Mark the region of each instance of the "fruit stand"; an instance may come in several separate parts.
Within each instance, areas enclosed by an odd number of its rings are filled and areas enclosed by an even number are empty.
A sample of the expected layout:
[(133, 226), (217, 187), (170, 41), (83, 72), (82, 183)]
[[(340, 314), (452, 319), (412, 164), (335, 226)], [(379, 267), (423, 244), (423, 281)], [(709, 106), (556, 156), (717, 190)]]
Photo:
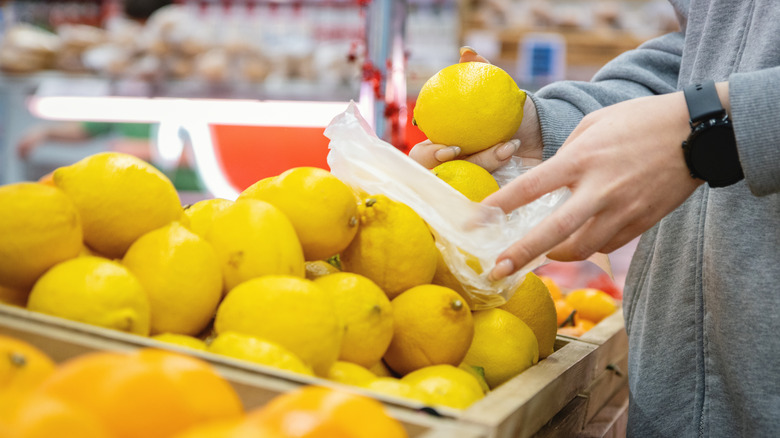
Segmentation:
[[(623, 326), (622, 312), (617, 312), (600, 323), (580, 339), (559, 335), (552, 355), (489, 393), (486, 397), (462, 411), (440, 407), (432, 408), (404, 399), (369, 393), (384, 404), (390, 414), (402, 423), (410, 437), (429, 438), (445, 437), (482, 438), (498, 438), (543, 436), (603, 436), (611, 429), (620, 427), (620, 418), (624, 418), (627, 395), (626, 356), (627, 340)], [(42, 349), (58, 363), (91, 351), (128, 351), (145, 347), (161, 348), (182, 352), (206, 360), (235, 387), (247, 409), (264, 405), (275, 396), (301, 386), (312, 384), (338, 387), (340, 384), (206, 352), (195, 351), (151, 339), (37, 313), (0, 303), (0, 334), (24, 340)], [(362, 389), (351, 387), (358, 392)]]

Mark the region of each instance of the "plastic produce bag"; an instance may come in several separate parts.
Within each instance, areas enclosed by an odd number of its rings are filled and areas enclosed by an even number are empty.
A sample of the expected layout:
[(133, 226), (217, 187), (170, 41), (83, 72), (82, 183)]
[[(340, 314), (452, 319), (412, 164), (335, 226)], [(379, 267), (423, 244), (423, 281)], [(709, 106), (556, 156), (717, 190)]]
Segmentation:
[[(499, 306), (507, 300), (528, 273), (545, 262), (547, 257), (541, 256), (510, 276), (495, 282), (488, 279), (488, 275), (495, 265), (496, 258), (508, 247), (523, 236), (564, 201), (569, 195), (568, 189), (560, 189), (506, 215), (500, 208), (486, 206), (469, 200), (431, 172), (388, 143), (378, 138), (359, 112), (356, 104), (351, 102), (345, 112), (335, 117), (324, 132), (330, 141), (327, 161), (333, 174), (354, 188), (369, 195), (381, 194), (409, 206), (427, 222), (445, 262), (472, 300), (474, 310)], [(500, 185), (523, 171), (516, 161), (498, 175)]]

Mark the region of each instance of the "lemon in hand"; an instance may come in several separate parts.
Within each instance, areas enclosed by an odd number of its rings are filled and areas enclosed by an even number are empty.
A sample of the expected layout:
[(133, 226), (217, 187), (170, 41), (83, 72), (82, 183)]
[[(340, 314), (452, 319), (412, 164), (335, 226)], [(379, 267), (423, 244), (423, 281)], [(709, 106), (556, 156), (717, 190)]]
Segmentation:
[(511, 313), (519, 318), (530, 327), (537, 337), (539, 349), (539, 359), (545, 358), (553, 353), (554, 345), (558, 328), (556, 306), (547, 286), (535, 273), (529, 272), (523, 281), (512, 294), (506, 303), (498, 307)]
[(306, 261), (326, 259), (339, 253), (352, 241), (358, 229), (357, 207), (359, 201), (352, 189), (325, 169), (313, 167), (297, 167), (288, 170), (275, 177), (264, 179), (244, 190), (238, 199), (257, 199), (268, 202), (281, 210), (292, 222), (301, 243)]
[(294, 372), (309, 375), (313, 375), (311, 368), (304, 364), (301, 359), (285, 348), (273, 342), (249, 335), (229, 331), (220, 334), (209, 344), (208, 351), (227, 356)]
[(484, 371), (486, 381), (491, 389), (495, 388), (538, 362), (539, 355), (538, 344), (534, 332), (521, 320), (509, 312), (496, 308), (473, 312), (474, 334), (472, 343), (463, 361), (470, 366), (481, 367)]
[(216, 251), (218, 261), (223, 271), (224, 287), (227, 292), (244, 281), (265, 275), (289, 275), (304, 277), (305, 273), (303, 252), (294, 228), (287, 217), (277, 208), (266, 202), (253, 199), (245, 199), (230, 206), (216, 216), (205, 237)]
[(125, 267), (119, 263), (98, 257), (84, 256), (66, 261), (54, 266), (37, 281), (30, 294), (28, 304), (30, 310), (108, 328), (148, 336), (150, 329), (150, 306), (146, 292), (139, 280)]
[(473, 375), (461, 368), (446, 364), (425, 367), (412, 372), (402, 377), (401, 381), (409, 384), (418, 389), (425, 394), (429, 403), (446, 406), (458, 409), (465, 409), (475, 402), (483, 398), (485, 394), (479, 382)]
[(241, 283), (230, 291), (218, 308), (214, 325), (217, 335), (230, 331), (246, 334), (277, 343), (299, 357), (319, 375), (323, 377), (337, 359), (340, 351), (343, 333), (343, 327), (336, 313), (330, 294), (310, 280), (291, 276), (267, 275)]
[(74, 164), (56, 169), (53, 175), (55, 185), (67, 193), (80, 213), (86, 245), (100, 253), (110, 257), (121, 258), (132, 242), (145, 233), (181, 218), (182, 208), (177, 192), (169, 179), (150, 164), (133, 156), (115, 152), (105, 152), (89, 156)]
[(446, 287), (434, 285), (422, 285), (409, 289), (392, 300), (394, 324), (394, 334), (390, 345), (384, 357), (385, 362), (394, 371), (402, 375), (427, 366), (445, 364), (456, 366), (460, 364), (469, 348), (474, 334), (474, 325), (471, 312), (467, 304), (458, 293)]
[(130, 247), (121, 262), (139, 279), (146, 290), (150, 300), (151, 312), (151, 334), (169, 333), (195, 335), (202, 331), (210, 321), (222, 296), (222, 275), (215, 252), (209, 243), (176, 222), (146, 233), (136, 240)]
[(315, 284), (329, 292), (333, 300), (336, 312), (344, 326), (344, 332), (339, 359), (355, 363), (368, 368), (379, 362), (390, 344), (393, 334), (393, 327), (392, 306), (386, 295), (374, 282), (358, 274), (341, 272), (324, 276), (315, 280)]
[(434, 239), (424, 220), (413, 210), (405, 204), (390, 199), (383, 195), (374, 195), (365, 198), (359, 208), (360, 225), (357, 234), (350, 244), (340, 255), (343, 271), (352, 272), (363, 275), (377, 284), (391, 299), (406, 290), (415, 286), (430, 283), (435, 272), (439, 252), (435, 245)]
[(414, 122), (433, 143), (460, 146), (463, 155), (469, 155), (511, 139), (522, 122), (526, 93), (519, 88), (510, 75), (500, 68), (490, 64), (478, 62), (466, 62), (448, 66), (439, 71), (424, 84), (419, 94), (414, 110)]
[(25, 182), (0, 186), (0, 259), (0, 288), (4, 287), (16, 291), (18, 295), (24, 294), (24, 298), (37, 279), (48, 269), (58, 263), (77, 256), (83, 247), (81, 221), (76, 207), (63, 191), (57, 188), (42, 184)]
[(487, 170), (476, 164), (463, 160), (451, 160), (438, 165), (432, 169), (432, 172), (470, 200), (476, 202), (480, 202), (489, 195), (499, 190), (499, 185), (493, 177)]

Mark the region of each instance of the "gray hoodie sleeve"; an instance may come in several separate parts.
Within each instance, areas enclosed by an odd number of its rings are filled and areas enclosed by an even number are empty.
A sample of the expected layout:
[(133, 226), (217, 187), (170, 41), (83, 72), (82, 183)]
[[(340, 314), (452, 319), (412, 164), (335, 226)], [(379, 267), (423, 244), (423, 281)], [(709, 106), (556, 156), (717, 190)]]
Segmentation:
[(683, 34), (678, 32), (669, 34), (650, 40), (633, 50), (625, 52), (604, 66), (590, 82), (566, 81), (551, 84), (529, 95), (536, 106), (541, 127), (544, 146), (543, 155), (546, 160), (554, 154), (585, 115), (606, 106), (637, 97), (674, 92), (677, 88), (684, 38)]
[(740, 160), (748, 186), (754, 195), (761, 196), (780, 192), (780, 119), (778, 115), (778, 102), (780, 102), (780, 66), (747, 73), (734, 73), (729, 78), (729, 94), (731, 113)]

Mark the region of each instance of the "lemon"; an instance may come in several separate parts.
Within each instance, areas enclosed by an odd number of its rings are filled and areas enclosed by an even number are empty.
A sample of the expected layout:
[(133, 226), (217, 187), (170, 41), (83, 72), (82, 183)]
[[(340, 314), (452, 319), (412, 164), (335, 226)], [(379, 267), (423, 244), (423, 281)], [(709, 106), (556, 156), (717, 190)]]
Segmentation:
[(163, 333), (152, 336), (152, 339), (180, 346), (198, 350), (207, 351), (207, 344), (202, 340), (193, 336), (174, 333)]
[(98, 257), (82, 256), (60, 263), (49, 270), (37, 281), (30, 294), (28, 301), (28, 309), (34, 311), (121, 331), (147, 336), (150, 330), (150, 305), (146, 292), (139, 280), (125, 267), (119, 263)]
[(207, 346), (210, 352), (269, 366), (302, 374), (313, 375), (312, 370), (298, 357), (287, 349), (276, 343), (250, 335), (228, 331), (220, 334)]
[(81, 221), (75, 205), (62, 190), (44, 184), (24, 182), (0, 186), (0, 243), (0, 285), (24, 292), (29, 291), (37, 279), (48, 269), (58, 263), (77, 256), (82, 248), (82, 230)]
[(326, 259), (339, 253), (346, 248), (356, 234), (358, 228), (357, 209), (358, 199), (350, 187), (326, 170), (314, 167), (297, 167), (288, 170), (270, 180), (264, 179), (244, 190), (237, 200), (258, 199), (271, 203), (281, 210), (291, 221), (301, 242), (306, 260), (315, 260)]
[(579, 317), (597, 323), (614, 312), (618, 309), (617, 302), (607, 293), (598, 289), (592, 288), (583, 288), (570, 291), (565, 297), (565, 302), (576, 310)]
[(367, 390), (394, 397), (416, 400), (427, 404), (428, 400), (427, 395), (413, 385), (398, 378), (392, 377), (378, 377), (378, 378), (368, 383), (364, 386)]
[(309, 261), (305, 262), (305, 277), (310, 280), (315, 280), (320, 277), (331, 274), (341, 272), (339, 269), (326, 261), (322, 260), (315, 261)]
[(151, 333), (156, 334), (169, 332), (190, 335), (198, 334), (207, 326), (214, 314), (222, 295), (222, 275), (214, 249), (203, 239), (187, 229), (177, 221), (149, 232), (143, 235), (132, 244), (121, 261), (141, 282), (149, 296), (151, 313)]
[(246, 281), (230, 291), (218, 308), (214, 325), (216, 331), (219, 335), (229, 330), (255, 336), (276, 343), (286, 348), (299, 357), (319, 375), (325, 375), (333, 363), (337, 360), (341, 346), (343, 331), (343, 327), (337, 315), (330, 294), (310, 280), (291, 276), (269, 275)]
[(390, 345), (384, 357), (386, 363), (394, 372), (404, 375), (417, 369), (432, 365), (447, 364), (458, 366), (468, 351), (474, 332), (474, 326), (470, 309), (461, 296), (451, 289), (435, 285), (421, 285), (408, 290), (392, 300), (394, 324), (394, 334)]
[(443, 256), (440, 251), (437, 256), (437, 263), (435, 273), (431, 283), (437, 285), (447, 287), (455, 291), (462, 296), (470, 308), (474, 308), (474, 304), (473, 300), (465, 290), (459, 280), (454, 276), (444, 260)]
[(199, 201), (184, 208), (184, 216), (187, 220), (186, 225), (190, 230), (201, 237), (205, 237), (207, 232), (216, 216), (233, 204), (233, 201), (220, 198), (213, 198)]
[(229, 207), (214, 219), (206, 237), (215, 249), (222, 271), (226, 291), (230, 290), (240, 283), (253, 278), (265, 275), (289, 275), (304, 277), (304, 259), (302, 249), (292, 224), (282, 212), (271, 204), (257, 200), (244, 200)]
[(484, 369), (482, 367), (472, 366), (462, 362), (459, 366), (459, 368), (467, 372), (473, 376), (477, 381), (482, 389), (483, 393), (487, 394), (491, 390), (487, 383), (485, 379)]
[(523, 281), (512, 294), (506, 303), (498, 307), (511, 313), (519, 318), (531, 328), (535, 334), (538, 342), (540, 359), (544, 358), (553, 353), (558, 325), (556, 307), (548, 288), (540, 278), (533, 272), (529, 272)]
[(356, 386), (365, 386), (378, 377), (375, 374), (363, 367), (354, 363), (343, 361), (338, 361), (333, 364), (325, 377), (329, 380), (345, 384)]
[(458, 409), (465, 409), (475, 402), (483, 398), (485, 394), (476, 378), (468, 372), (455, 366), (445, 364), (425, 367), (412, 372), (404, 376), (400, 380), (417, 388), (426, 395), (426, 399), (432, 404), (446, 406)]
[(457, 63), (444, 68), (428, 79), (421, 89), (414, 110), (414, 122), (433, 143), (460, 146), (463, 155), (469, 155), (492, 146), (510, 140), (521, 124), (526, 93), (519, 88), (510, 75), (500, 68), (490, 64), (477, 62)]
[(470, 200), (476, 202), (480, 202), (489, 195), (499, 190), (499, 186), (497, 182), (487, 170), (476, 164), (463, 160), (451, 160), (438, 165), (432, 169), (432, 172)]
[(376, 195), (365, 198), (359, 208), (360, 227), (353, 241), (340, 255), (342, 270), (360, 274), (374, 281), (391, 299), (407, 289), (419, 285), (430, 283), (435, 272), (438, 253), (433, 237), (423, 219), (407, 205), (390, 199), (383, 195)]
[(474, 326), (474, 334), (472, 343), (463, 361), (469, 365), (483, 368), (486, 381), (491, 389), (495, 388), (538, 362), (538, 344), (534, 332), (520, 319), (508, 312), (497, 308), (473, 312)]
[(358, 274), (343, 272), (329, 275), (316, 279), (315, 283), (331, 294), (337, 315), (344, 326), (344, 334), (338, 359), (355, 363), (369, 368), (381, 360), (391, 341), (393, 334), (393, 324), (392, 307), (385, 293), (373, 282), (367, 278)]
[(74, 164), (56, 169), (53, 175), (55, 184), (67, 193), (76, 205), (82, 220), (85, 243), (99, 253), (114, 258), (120, 258), (133, 241), (145, 233), (181, 218), (182, 208), (177, 192), (169, 179), (150, 164), (131, 155), (114, 152), (105, 152), (89, 156)]
[(380, 361), (367, 369), (378, 377), (396, 377), (392, 371), (387, 366), (384, 361)]

